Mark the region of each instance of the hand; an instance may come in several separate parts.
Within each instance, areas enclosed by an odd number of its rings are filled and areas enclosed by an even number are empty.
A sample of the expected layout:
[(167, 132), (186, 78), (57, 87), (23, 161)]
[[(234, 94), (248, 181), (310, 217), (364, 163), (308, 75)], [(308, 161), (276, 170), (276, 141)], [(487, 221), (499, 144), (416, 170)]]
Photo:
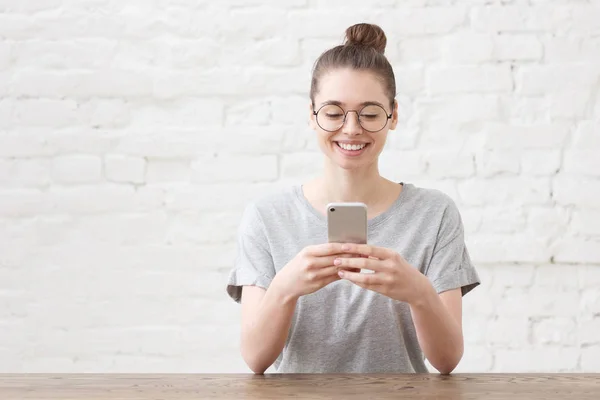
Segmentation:
[(345, 258), (337, 258), (333, 264), (344, 269), (355, 268), (371, 270), (375, 273), (361, 273), (340, 271), (340, 277), (348, 280), (363, 288), (375, 291), (393, 299), (413, 304), (418, 300), (420, 295), (428, 282), (427, 278), (407, 262), (396, 252), (386, 248), (371, 246), (364, 244), (355, 244), (350, 243), (342, 245), (342, 252), (359, 255), (359, 257)]
[(338, 271), (343, 268), (355, 272), (359, 272), (359, 269), (341, 267), (333, 265), (336, 258), (345, 258), (354, 256), (353, 255), (342, 252), (342, 244), (338, 243), (326, 243), (306, 247), (302, 250), (276, 274), (272, 283), (284, 294), (289, 297), (295, 299), (308, 294), (313, 293), (331, 283), (340, 279)]

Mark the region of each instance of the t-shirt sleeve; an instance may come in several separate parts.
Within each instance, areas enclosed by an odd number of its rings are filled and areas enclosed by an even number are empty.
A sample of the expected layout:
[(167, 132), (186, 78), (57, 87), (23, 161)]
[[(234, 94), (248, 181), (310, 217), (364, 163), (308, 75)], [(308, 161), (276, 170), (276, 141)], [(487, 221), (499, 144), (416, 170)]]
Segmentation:
[(438, 294), (450, 290), (460, 288), (463, 296), (480, 284), (480, 280), (476, 270), (473, 265), (464, 241), (464, 230), (461, 216), (457, 207), (453, 200), (448, 197), (448, 203), (443, 214), (432, 256), (425, 274), (429, 278)]
[(233, 268), (229, 276), (227, 287), (227, 293), (234, 300), (239, 303), (241, 302), (242, 287), (247, 285), (260, 287), (267, 289), (275, 275), (275, 270), (263, 222), (255, 205), (251, 204), (244, 210), (237, 234), (237, 245)]

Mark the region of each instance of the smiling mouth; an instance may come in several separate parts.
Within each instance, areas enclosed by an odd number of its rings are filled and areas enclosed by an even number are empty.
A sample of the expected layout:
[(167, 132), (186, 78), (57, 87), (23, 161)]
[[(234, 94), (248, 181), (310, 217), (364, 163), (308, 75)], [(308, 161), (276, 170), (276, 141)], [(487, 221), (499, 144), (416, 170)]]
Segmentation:
[(369, 145), (369, 143), (353, 144), (349, 144), (337, 142), (335, 142), (338, 147), (346, 151), (350, 151), (357, 152), (361, 151)]

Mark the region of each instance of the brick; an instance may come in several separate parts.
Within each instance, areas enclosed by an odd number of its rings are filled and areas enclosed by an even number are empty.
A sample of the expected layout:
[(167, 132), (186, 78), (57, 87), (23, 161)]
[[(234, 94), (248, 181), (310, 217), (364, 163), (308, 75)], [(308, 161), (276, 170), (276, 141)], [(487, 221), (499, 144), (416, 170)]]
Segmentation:
[(561, 347), (538, 346), (534, 347), (521, 349), (500, 349), (495, 352), (495, 360), (493, 372), (514, 373), (525, 373), (572, 372), (577, 370), (578, 361), (580, 352), (578, 347)]
[(578, 342), (577, 336), (577, 324), (574, 318), (563, 318), (545, 318), (538, 321), (534, 321), (532, 325), (532, 336), (534, 345), (549, 345), (572, 346), (577, 346)]
[(70, 153), (95, 155), (101, 156), (112, 148), (116, 139), (114, 132), (104, 131), (97, 129), (83, 129), (79, 128), (73, 129), (64, 129), (59, 131), (55, 131), (52, 135), (47, 135), (47, 130), (43, 128), (34, 128), (30, 130), (29, 134), (34, 137), (38, 135), (44, 137), (45, 143), (45, 147), (50, 155), (58, 155)]
[(589, 239), (587, 238), (567, 238), (558, 241), (554, 247), (554, 257), (557, 262), (574, 263), (600, 263), (600, 238)]
[(456, 5), (450, 6), (435, 6), (419, 8), (401, 8), (386, 12), (382, 15), (378, 16), (377, 21), (384, 27), (388, 26), (398, 35), (404, 36), (434, 34), (443, 34), (451, 32), (456, 29), (467, 24), (467, 8)]
[[(510, 288), (506, 290), (504, 300), (497, 305), (497, 311), (499, 315), (508, 316), (526, 316), (536, 318), (549, 317), (553, 318), (564, 317), (568, 318), (573, 316), (575, 310), (579, 309), (580, 299), (580, 293), (572, 290), (556, 290), (555, 288), (541, 287), (534, 286), (530, 288)], [(522, 307), (525, 303), (528, 307)]]
[(491, 348), (484, 346), (466, 346), (463, 356), (459, 364), (453, 373), (483, 373), (491, 371), (493, 363), (493, 351)]
[[(420, 66), (409, 66), (405, 67), (397, 66), (394, 69), (397, 91), (398, 95), (411, 96), (416, 96), (424, 93), (425, 84), (424, 71)], [(407, 114), (407, 109), (399, 107), (399, 118)], [(400, 102), (400, 96), (397, 96), (397, 100)]]
[(11, 1), (5, 0), (0, 0), (0, 12), (10, 13), (29, 14), (33, 14), (39, 12), (52, 10), (58, 8), (61, 4), (63, 0), (49, 0), (42, 2), (35, 2), (16, 3)]
[(131, 123), (133, 127), (150, 127), (154, 128), (158, 126), (171, 128), (176, 127), (219, 126), (222, 124), (224, 116), (224, 104), (220, 101), (201, 99), (188, 99), (175, 102), (163, 103), (159, 102), (155, 102), (143, 106), (139, 105), (131, 109)]
[(271, 120), (274, 123), (284, 125), (296, 125), (307, 124), (310, 116), (309, 108), (310, 100), (303, 96), (292, 96), (288, 97), (281, 97), (271, 98), (269, 102), (270, 106), (270, 110), (265, 113), (270, 114)]
[(78, 108), (78, 102), (71, 100), (33, 99), (21, 99), (14, 102), (14, 106), (13, 123), (21, 127), (35, 127), (58, 128), (63, 128), (81, 125), (85, 124), (89, 117), (81, 112)]
[(166, 193), (165, 206), (170, 210), (181, 211), (198, 210), (203, 211), (228, 210), (241, 209), (251, 201), (275, 191), (280, 188), (277, 183), (264, 183), (256, 184), (237, 182), (230, 182), (226, 183), (218, 183), (212, 184), (208, 183), (202, 186), (180, 185), (175, 186)]
[(62, 97), (66, 96), (79, 98), (100, 97), (111, 97), (118, 96), (126, 98), (133, 98), (149, 96), (153, 93), (152, 79), (143, 73), (111, 69), (107, 69), (90, 72), (74, 71), (67, 73), (60, 71), (53, 71), (49, 72), (31, 69), (26, 69), (16, 73), (12, 85), (12, 93), (17, 96), (25, 96)]
[(417, 101), (415, 107), (415, 112), (418, 118), (435, 122), (438, 121), (460, 123), (495, 120), (500, 116), (499, 103), (497, 97), (469, 94), (455, 95), (434, 100), (425, 100)]
[(600, 236), (600, 210), (574, 210), (573, 215), (571, 220), (569, 232), (573, 235), (585, 235)]
[(519, 152), (511, 151), (504, 151), (482, 150), (475, 155), (475, 163), (478, 176), (491, 177), (502, 175), (518, 175), (521, 169), (520, 162), (520, 156)]
[(50, 168), (51, 162), (47, 159), (0, 159), (0, 183), (4, 188), (31, 187), (46, 187), (51, 183), (50, 174)]
[(244, 125), (242, 126), (267, 125), (271, 118), (270, 106), (269, 102), (262, 100), (251, 100), (249, 101), (237, 102), (226, 107), (225, 116), (225, 126), (237, 126)]
[(106, 128), (113, 129), (126, 127), (130, 121), (129, 106), (124, 100), (96, 100), (86, 104), (86, 106), (90, 108), (91, 121), (90, 121), (92, 129)]
[(215, 38), (196, 38), (192, 39), (180, 37), (176, 40), (169, 38), (155, 38), (151, 40), (119, 40), (113, 51), (112, 57), (117, 65), (126, 70), (144, 69), (148, 64), (160, 68), (165, 68), (164, 72), (171, 70), (196, 70), (200, 67), (211, 68), (221, 61), (225, 55), (220, 48), (218, 42)]
[(4, 42), (0, 42), (0, 70), (5, 69), (10, 65), (11, 65), (13, 56), (13, 45), (10, 43), (6, 42), (2, 41)]
[(506, 288), (525, 288), (529, 287), (533, 284), (535, 275), (538, 269), (531, 265), (516, 265), (504, 264), (502, 265), (496, 265), (492, 267), (493, 280), (492, 285), (498, 289), (503, 290)]
[(550, 207), (538, 207), (540, 206), (531, 207), (527, 212), (527, 222), (528, 232), (531, 232), (534, 236), (552, 238), (561, 236), (570, 218), (570, 211), (566, 208), (554, 205)]
[(17, 68), (39, 68), (28, 75), (31, 77), (41, 73), (46, 70), (85, 69), (105, 69), (110, 67), (112, 60), (117, 48), (117, 41), (101, 39), (85, 39), (79, 38), (76, 40), (63, 40), (57, 41), (43, 40), (21, 41), (18, 46), (14, 48), (14, 63)]
[(527, 316), (513, 317), (500, 316), (489, 322), (487, 333), (488, 333), (488, 343), (496, 348), (518, 348), (524, 344), (528, 343), (528, 339), (530, 328), (530, 324)]
[(197, 183), (222, 182), (247, 182), (252, 183), (261, 182), (276, 181), (278, 174), (278, 163), (277, 156), (273, 155), (253, 156), (231, 155), (218, 155), (218, 156), (198, 158), (191, 164), (192, 174), (192, 182)]
[(509, 207), (495, 206), (493, 207), (487, 207), (480, 211), (481, 219), (479, 231), (483, 233), (503, 233), (522, 232), (525, 230), (527, 223), (526, 212), (519, 207)]
[(585, 5), (573, 5), (571, 9), (571, 18), (573, 22), (571, 28), (572, 32), (590, 36), (591, 37), (595, 37), (600, 31), (597, 21), (600, 20), (600, 4), (594, 4), (589, 6)]
[(565, 60), (570, 60), (570, 62), (583, 62), (587, 61), (596, 62), (600, 61), (600, 38), (587, 37), (584, 39), (578, 35), (571, 35), (567, 36), (548, 36), (541, 39), (544, 46), (544, 60), (549, 63), (562, 62)]
[(600, 171), (600, 158), (597, 150), (566, 150), (564, 155), (563, 170), (567, 173), (580, 175), (597, 176), (598, 171)]
[(561, 162), (561, 150), (543, 149), (528, 149), (521, 152), (521, 171), (524, 175), (535, 176), (548, 176), (556, 174), (560, 170)]
[[(240, 221), (240, 217), (239, 213), (197, 213), (188, 212), (178, 214), (171, 222), (170, 226), (167, 232), (167, 243), (186, 244), (190, 243), (201, 244), (214, 244), (231, 242), (235, 240), (238, 226)], [(219, 227), (219, 229), (205, 229), (210, 226), (215, 227)]]
[(427, 64), (439, 61), (442, 57), (442, 46), (444, 42), (443, 40), (436, 36), (427, 36), (425, 37), (406, 37), (401, 39), (398, 44), (398, 55), (399, 59), (402, 63), (413, 64)]
[[(494, 234), (476, 233), (466, 240), (472, 259), (476, 264), (481, 263), (493, 264), (498, 262), (505, 263), (517, 262), (520, 263), (548, 263), (552, 254), (551, 250), (545, 242), (539, 238), (530, 234)], [(512, 250), (509, 252), (505, 251), (508, 247)]]
[(492, 59), (499, 61), (540, 61), (544, 53), (542, 43), (536, 37), (527, 35), (515, 35), (510, 34), (506, 35), (493, 35), (493, 51)]
[(587, 347), (582, 350), (581, 361), (581, 372), (590, 373), (594, 373), (600, 369), (600, 345), (595, 345), (597, 346)]
[(104, 160), (104, 171), (106, 179), (111, 182), (134, 183), (144, 183), (146, 164), (145, 158), (119, 155), (113, 154), (115, 155), (107, 155)]
[(486, 66), (468, 67), (464, 66), (439, 68), (430, 68), (427, 73), (428, 88), (428, 92), (434, 95), (438, 94), (459, 93), (483, 93), (506, 92), (512, 91), (512, 80), (510, 66), (506, 65), (501, 65), (497, 66)]
[[(217, 60), (220, 64), (231, 65), (251, 65), (281, 67), (295, 66), (300, 65), (302, 60), (299, 40), (290, 38), (273, 38), (269, 37), (258, 41), (254, 40), (237, 40), (231, 43), (227, 52), (222, 52), (222, 56)], [(210, 53), (204, 57), (210, 59)]]
[(52, 206), (48, 201), (48, 196), (42, 190), (30, 188), (26, 189), (14, 188), (16, 189), (2, 190), (0, 192), (0, 216), (7, 217), (22, 217), (33, 216), (51, 211)]
[(280, 174), (282, 178), (304, 178), (319, 173), (323, 167), (324, 159), (324, 155), (319, 153), (297, 152), (299, 153), (284, 155), (281, 159), (281, 170)]
[(547, 288), (550, 290), (559, 290), (578, 291), (579, 287), (579, 283), (577, 278), (578, 272), (581, 266), (554, 264), (551, 265), (543, 265), (536, 267), (535, 272), (534, 283), (536, 287)]
[(597, 318), (600, 313), (600, 290), (598, 290), (598, 287), (589, 287), (581, 291), (579, 306), (580, 315), (584, 318), (588, 318), (592, 317)]
[(600, 197), (600, 182), (594, 179), (587, 177), (582, 177), (564, 174), (560, 173), (553, 179), (552, 196), (557, 204), (566, 206), (571, 205), (575, 205), (578, 207), (588, 207), (594, 209), (600, 208), (598, 200)]
[(163, 212), (158, 212), (154, 213), (117, 214), (109, 215), (99, 215), (85, 216), (78, 219), (77, 224), (77, 230), (86, 233), (86, 237), (95, 242), (116, 244), (117, 245), (146, 245), (163, 243), (168, 223), (167, 215)]
[(550, 117), (558, 119), (580, 119), (586, 116), (591, 108), (593, 91), (589, 89), (585, 90), (583, 89), (578, 91), (566, 91), (562, 93), (552, 94), (550, 97)]
[(572, 63), (574, 64), (567, 64), (543, 66), (541, 65), (523, 66), (519, 67), (516, 73), (516, 92), (520, 95), (537, 95), (569, 91), (573, 91), (579, 89), (586, 89), (596, 84), (600, 76), (600, 70), (594, 65)]
[(132, 186), (117, 184), (104, 184), (100, 185), (73, 186), (67, 187), (52, 187), (48, 192), (48, 205), (55, 213), (64, 213), (76, 215), (105, 213), (110, 212), (129, 212), (134, 211), (139, 212), (156, 209), (161, 206), (163, 200), (161, 192), (151, 192), (150, 189), (142, 190), (135, 190)]
[(600, 344), (600, 336), (596, 333), (600, 332), (600, 317), (594, 315), (591, 319), (579, 321), (577, 332), (578, 330), (581, 345), (587, 346), (592, 345), (596, 345)]
[[(491, 35), (475, 33), (468, 31), (446, 34), (442, 40), (442, 59), (447, 62), (453, 64), (479, 64), (493, 60), (493, 41)], [(471, 71), (476, 68), (470, 67)]]
[(578, 276), (579, 286), (582, 288), (592, 288), (600, 286), (600, 267), (596, 266), (583, 265), (578, 268)]
[(474, 155), (468, 153), (464, 153), (451, 151), (431, 151), (424, 154), (424, 159), (427, 166), (427, 174), (432, 177), (437, 178), (466, 178), (474, 175), (475, 171), (474, 160)]
[(580, 121), (575, 131), (574, 136), (572, 142), (572, 147), (577, 149), (581, 149), (600, 148), (600, 135), (597, 133), (600, 132), (600, 123), (592, 121)]
[[(550, 183), (549, 179), (501, 177), (484, 179), (474, 179), (463, 181), (458, 183), (458, 190), (460, 195), (461, 201), (466, 204), (475, 206), (490, 205), (526, 205), (524, 204), (536, 205), (548, 204), (550, 201)], [(507, 190), (499, 190), (496, 188), (504, 188)]]
[(569, 7), (557, 5), (545, 5), (529, 7), (524, 5), (506, 5), (477, 6), (472, 8), (470, 16), (471, 27), (476, 31), (489, 32), (509, 32), (560, 31), (569, 21)]
[(423, 177), (426, 168), (426, 164), (423, 155), (410, 151), (397, 151), (389, 150), (382, 153), (379, 158), (379, 166), (381, 174), (397, 182), (404, 180), (411, 180), (411, 177)]
[(101, 157), (84, 155), (75, 155), (71, 156), (63, 156), (55, 158), (52, 165), (52, 178), (55, 182), (68, 184), (79, 183), (90, 183), (99, 182), (102, 178), (102, 162)]
[(538, 124), (523, 125), (525, 124), (513, 125), (493, 122), (491, 123), (486, 123), (484, 128), (485, 134), (485, 144), (486, 148), (495, 149), (500, 149), (557, 148), (561, 148), (566, 141), (569, 133), (570, 125), (566, 123)]
[(149, 183), (163, 183), (186, 182), (190, 182), (191, 180), (192, 172), (189, 160), (172, 160), (150, 159), (147, 160), (146, 169), (145, 181)]

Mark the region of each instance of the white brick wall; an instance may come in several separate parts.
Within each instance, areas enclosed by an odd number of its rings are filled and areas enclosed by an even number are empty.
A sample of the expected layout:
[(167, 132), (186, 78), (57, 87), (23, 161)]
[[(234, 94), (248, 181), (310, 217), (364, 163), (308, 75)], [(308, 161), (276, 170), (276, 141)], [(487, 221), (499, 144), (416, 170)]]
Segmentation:
[(464, 324), (467, 347), (459, 371), (600, 371), (600, 25), (600, 2), (593, 0), (471, 0), (287, 1), (261, 0), (120, 2), (96, 0), (0, 0), (0, 372), (145, 372), (248, 372), (239, 354), (239, 307), (227, 298), (223, 286), (233, 259), (235, 231), (243, 205), (255, 197), (318, 173), (322, 159), (306, 122), (310, 69), (319, 52), (339, 43), (347, 25), (363, 21), (379, 23), (388, 35), (387, 53), (397, 73), (401, 123), (381, 158), (381, 171), (388, 177), (443, 190), (457, 201), (464, 219), (469, 247), (484, 284), (465, 298)]

